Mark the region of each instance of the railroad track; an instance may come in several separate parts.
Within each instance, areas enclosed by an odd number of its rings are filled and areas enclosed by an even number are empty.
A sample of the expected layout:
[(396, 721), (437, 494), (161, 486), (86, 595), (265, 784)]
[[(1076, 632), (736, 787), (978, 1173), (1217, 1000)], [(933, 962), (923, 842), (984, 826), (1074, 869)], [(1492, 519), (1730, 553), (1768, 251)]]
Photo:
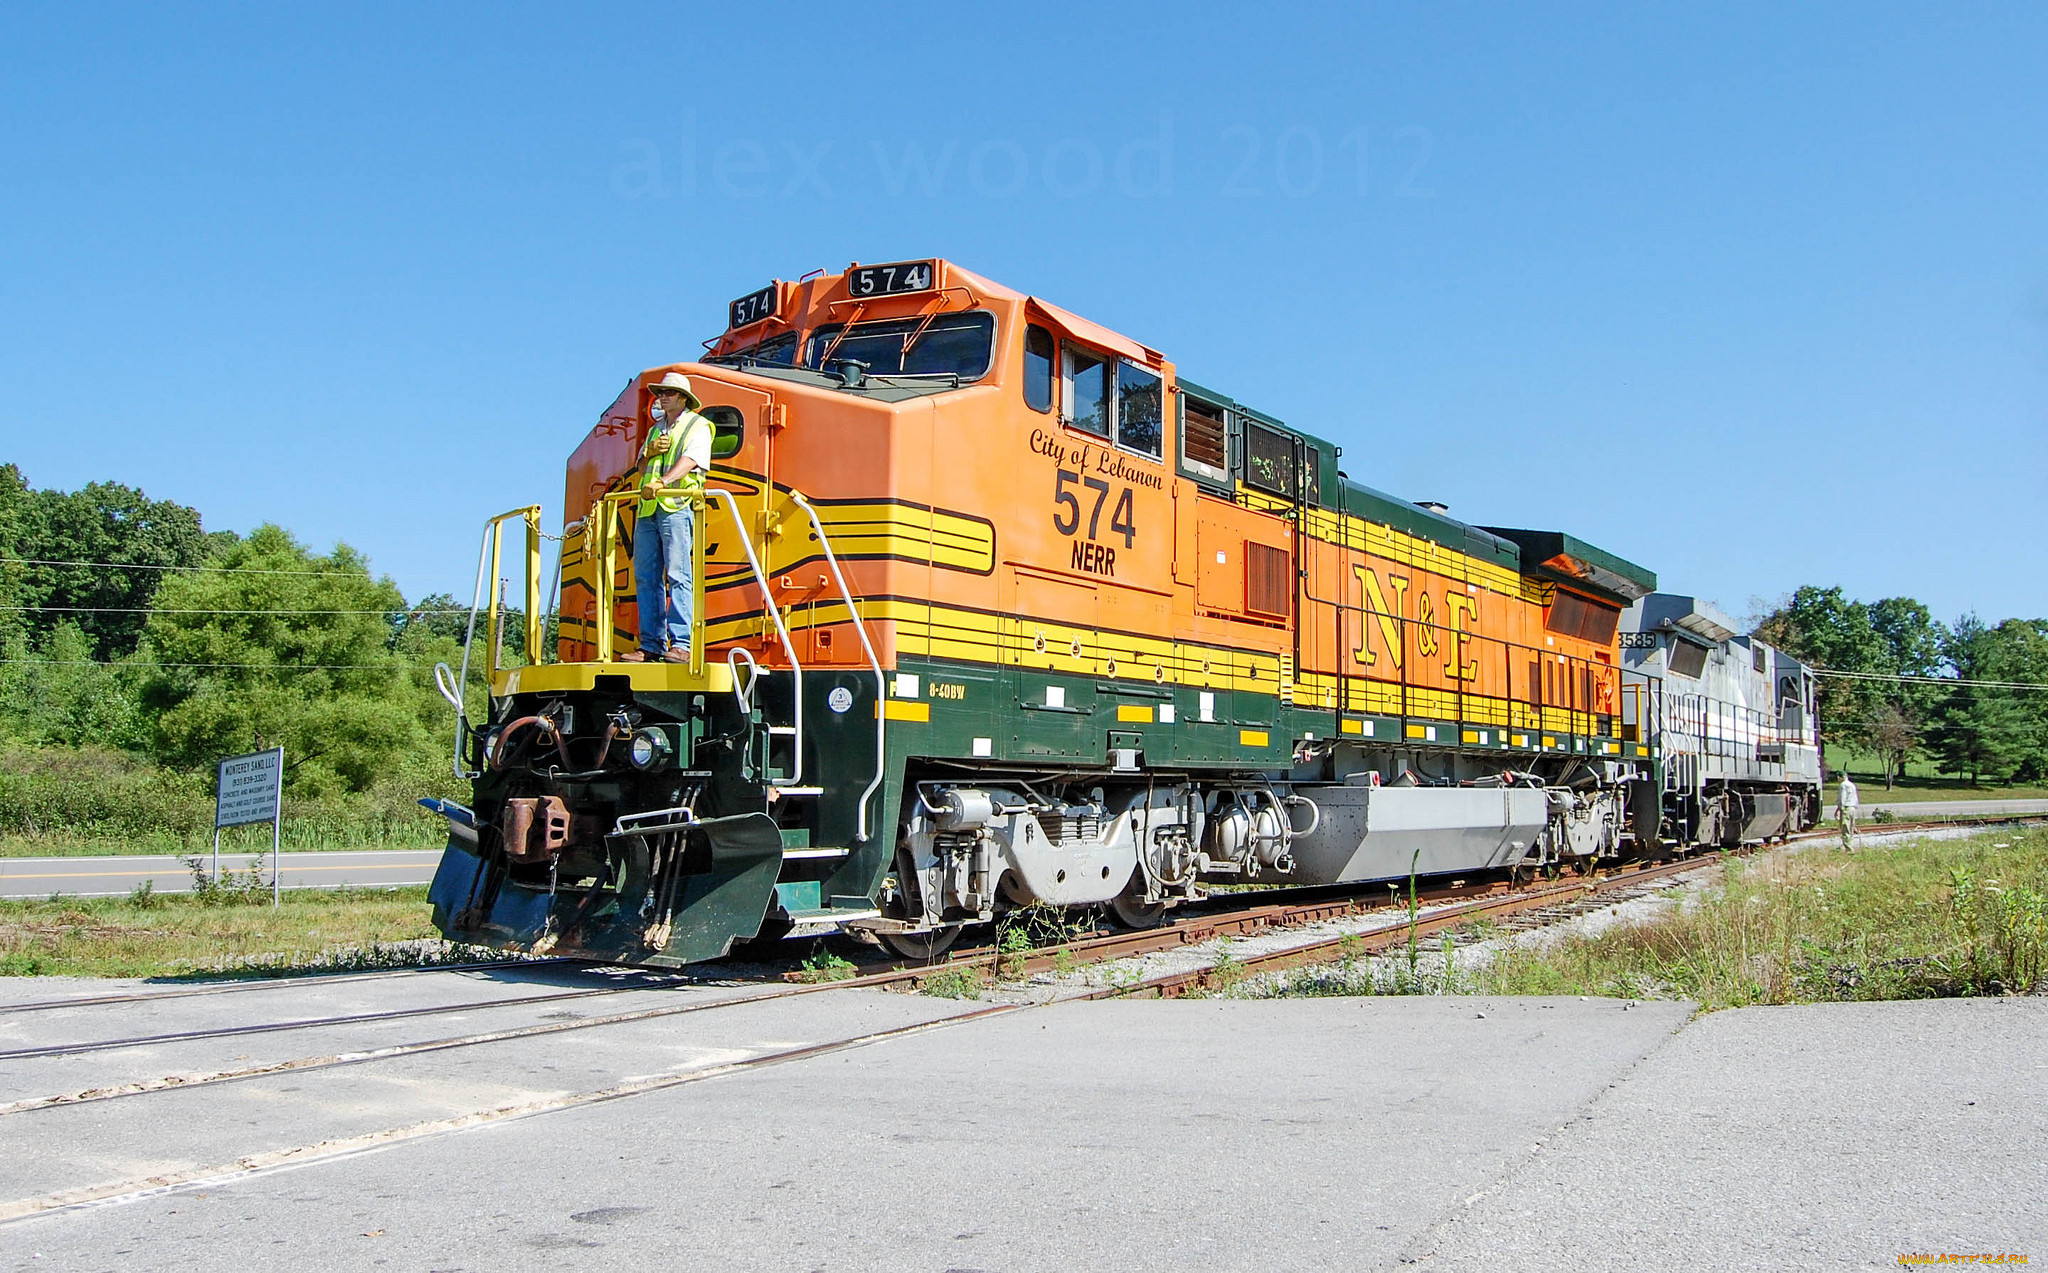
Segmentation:
[(417, 1139), (679, 1088), (698, 1082), (858, 1048), (1025, 1010), (1029, 1004), (994, 1004), (969, 1008), (939, 1019), (857, 1034), (849, 1037), (793, 1047), (681, 1073), (624, 1081), (608, 1087), (518, 1103), (349, 1136), (245, 1155), (229, 1162), (59, 1190), (51, 1193), (0, 1202), (0, 1226), (91, 1207), (119, 1204), (204, 1185), (221, 1185), (263, 1174), (345, 1157)]
[(80, 1055), (122, 1049), (392, 1021), (440, 1015), (536, 1005), (660, 989), (659, 983), (559, 991), (544, 994), (411, 1007), (381, 1011), (241, 1024), (110, 1039), (58, 1043), (0, 1051), (0, 1062)]
[(357, 973), (331, 973), (275, 976), (206, 983), (167, 989), (92, 996), (82, 996), (0, 1005), (0, 1016), (68, 1008), (105, 1006), (285, 988), (296, 986), (325, 985), (420, 976), (425, 974), (577, 966), (579, 961), (555, 958), (507, 960), (397, 968)]

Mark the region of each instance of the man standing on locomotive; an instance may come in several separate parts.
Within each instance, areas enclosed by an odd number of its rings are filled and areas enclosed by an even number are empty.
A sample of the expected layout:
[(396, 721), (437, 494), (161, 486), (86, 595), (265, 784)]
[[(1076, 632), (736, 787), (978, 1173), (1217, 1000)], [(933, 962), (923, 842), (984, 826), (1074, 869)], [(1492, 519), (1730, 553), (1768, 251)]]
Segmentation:
[(714, 427), (700, 412), (702, 406), (685, 375), (672, 371), (651, 387), (656, 425), (649, 433), (641, 453), (642, 472), (633, 548), (634, 577), (639, 616), (639, 648), (620, 656), (621, 661), (638, 662), (656, 659), (677, 664), (689, 661), (692, 641), (694, 500), (702, 494), (711, 456)]

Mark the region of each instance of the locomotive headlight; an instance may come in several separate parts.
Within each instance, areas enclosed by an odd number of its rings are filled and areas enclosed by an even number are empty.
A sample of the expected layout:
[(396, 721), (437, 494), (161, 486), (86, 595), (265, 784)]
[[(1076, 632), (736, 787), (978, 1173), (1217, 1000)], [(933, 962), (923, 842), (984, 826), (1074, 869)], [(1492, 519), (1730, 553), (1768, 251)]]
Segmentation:
[(629, 761), (635, 769), (652, 770), (665, 766), (670, 759), (673, 750), (666, 731), (655, 727), (648, 727), (637, 730), (632, 737), (629, 750)]

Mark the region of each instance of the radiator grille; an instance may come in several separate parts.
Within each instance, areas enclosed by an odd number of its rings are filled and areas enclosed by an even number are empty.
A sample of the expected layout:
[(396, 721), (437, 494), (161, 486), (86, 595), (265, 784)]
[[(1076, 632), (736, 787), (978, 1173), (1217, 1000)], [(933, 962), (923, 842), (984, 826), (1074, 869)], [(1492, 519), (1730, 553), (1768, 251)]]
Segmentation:
[(1291, 614), (1292, 574), (1290, 556), (1285, 550), (1257, 543), (1246, 542), (1246, 609), (1255, 613), (1284, 617)]

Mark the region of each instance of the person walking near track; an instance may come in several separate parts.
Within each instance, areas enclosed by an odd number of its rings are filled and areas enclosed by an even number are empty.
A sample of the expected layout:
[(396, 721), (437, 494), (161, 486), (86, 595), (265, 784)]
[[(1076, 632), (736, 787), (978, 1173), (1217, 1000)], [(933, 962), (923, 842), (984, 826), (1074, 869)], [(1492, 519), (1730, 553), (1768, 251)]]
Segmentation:
[(1859, 804), (1859, 793), (1853, 780), (1846, 771), (1841, 775), (1838, 787), (1838, 816), (1840, 824), (1841, 844), (1844, 851), (1853, 851)]
[(713, 442), (713, 424), (700, 413), (702, 406), (685, 375), (671, 371), (650, 388), (656, 425), (649, 433), (641, 453), (640, 500), (636, 509), (633, 557), (639, 633), (638, 649), (621, 655), (621, 661), (638, 662), (656, 659), (677, 664), (689, 661), (692, 643), (694, 502), (702, 494)]

